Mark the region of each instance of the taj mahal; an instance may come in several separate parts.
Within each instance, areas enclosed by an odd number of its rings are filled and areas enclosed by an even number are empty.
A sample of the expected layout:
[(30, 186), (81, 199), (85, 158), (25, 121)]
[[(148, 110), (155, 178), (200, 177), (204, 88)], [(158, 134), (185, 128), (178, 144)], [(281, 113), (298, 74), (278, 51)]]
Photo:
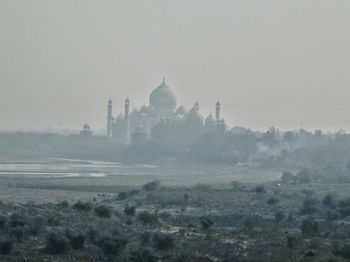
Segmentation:
[(175, 93), (167, 84), (164, 76), (162, 83), (151, 92), (149, 99), (149, 105), (144, 105), (130, 112), (130, 100), (126, 97), (124, 107), (124, 112), (115, 117), (113, 115), (113, 104), (112, 100), (108, 100), (107, 119), (107, 130), (106, 134), (108, 141), (120, 144), (129, 144), (138, 139), (147, 139), (151, 138), (154, 129), (163, 125), (169, 126), (173, 129), (178, 129), (189, 134), (199, 134), (208, 131), (218, 129), (225, 129), (225, 122), (221, 117), (221, 106), (219, 101), (215, 106), (215, 118), (211, 113), (204, 119), (200, 113), (199, 104), (196, 102), (191, 109), (188, 110), (182, 106), (177, 107), (177, 99)]

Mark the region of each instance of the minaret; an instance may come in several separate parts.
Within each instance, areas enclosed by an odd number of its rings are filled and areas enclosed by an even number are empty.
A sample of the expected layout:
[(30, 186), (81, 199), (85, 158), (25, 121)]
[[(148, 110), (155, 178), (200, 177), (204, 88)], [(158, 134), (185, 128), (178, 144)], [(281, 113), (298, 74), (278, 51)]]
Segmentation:
[(107, 134), (106, 134), (108, 138), (111, 138), (112, 136), (112, 124), (113, 120), (112, 113), (112, 102), (110, 99), (108, 102), (107, 122)]
[(130, 102), (128, 98), (126, 98), (125, 103), (125, 109), (124, 116), (124, 120), (128, 120), (129, 118), (129, 106)]
[(125, 109), (124, 113), (125, 127), (124, 125), (125, 131), (125, 140), (126, 144), (130, 144), (130, 133), (131, 133), (130, 129), (129, 112), (130, 102), (128, 98), (126, 98), (125, 103)]
[(215, 114), (216, 118), (215, 116), (217, 124), (219, 123), (221, 116), (220, 117), (221, 106), (219, 100), (216, 104), (216, 116)]

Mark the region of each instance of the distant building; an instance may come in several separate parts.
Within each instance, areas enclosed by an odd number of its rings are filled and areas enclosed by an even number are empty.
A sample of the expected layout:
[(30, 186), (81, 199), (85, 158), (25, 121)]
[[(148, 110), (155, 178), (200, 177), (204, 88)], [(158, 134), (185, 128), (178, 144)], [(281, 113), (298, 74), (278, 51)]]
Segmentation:
[(90, 130), (90, 126), (88, 124), (84, 124), (83, 128), (80, 132), (81, 135), (89, 136), (93, 134), (94, 133)]
[(149, 105), (144, 105), (130, 112), (130, 100), (126, 97), (124, 105), (124, 112), (114, 118), (112, 110), (112, 101), (108, 100), (107, 121), (107, 131), (106, 135), (109, 141), (122, 144), (126, 144), (135, 143), (139, 141), (143, 141), (151, 137), (152, 129), (161, 124), (171, 124), (172, 128), (186, 129), (190, 133), (199, 133), (220, 127), (225, 129), (225, 123), (221, 116), (221, 106), (219, 102), (216, 103), (215, 114), (215, 119), (210, 113), (204, 120), (200, 112), (198, 103), (195, 103), (191, 109), (187, 110), (182, 106), (177, 107), (177, 99), (175, 94), (172, 90), (166, 83), (164, 78), (162, 84), (152, 91), (149, 98)]

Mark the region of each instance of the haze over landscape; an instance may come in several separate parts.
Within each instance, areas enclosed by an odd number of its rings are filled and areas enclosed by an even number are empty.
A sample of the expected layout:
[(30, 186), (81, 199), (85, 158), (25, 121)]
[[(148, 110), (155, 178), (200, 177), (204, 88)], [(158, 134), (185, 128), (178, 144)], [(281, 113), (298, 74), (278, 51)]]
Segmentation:
[(122, 111), (124, 98), (130, 97), (131, 107), (148, 102), (148, 93), (161, 83), (162, 76), (166, 75), (168, 83), (177, 94), (179, 103), (189, 107), (197, 100), (200, 104), (203, 115), (213, 112), (213, 105), (217, 100), (221, 101), (226, 122), (231, 126), (236, 125), (265, 130), (272, 125), (282, 129), (294, 129), (298, 128), (334, 130), (350, 128), (349, 111), (350, 54), (348, 50), (350, 45), (349, 24), (350, 1), (307, 1), (178, 1), (90, 1), (46, 0), (24, 1), (0, 0), (0, 118), (0, 129), (39, 128), (66, 128), (79, 129), (87, 121), (93, 129), (105, 128), (107, 99), (112, 98), (117, 111)]

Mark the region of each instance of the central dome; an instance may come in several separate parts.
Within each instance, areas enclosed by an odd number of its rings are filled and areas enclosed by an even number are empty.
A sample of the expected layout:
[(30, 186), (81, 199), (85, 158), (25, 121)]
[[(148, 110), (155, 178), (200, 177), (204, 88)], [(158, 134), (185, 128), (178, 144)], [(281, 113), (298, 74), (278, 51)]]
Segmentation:
[(175, 112), (177, 100), (175, 94), (165, 82), (165, 79), (163, 79), (163, 83), (155, 89), (152, 92), (150, 96), (150, 105), (152, 105), (155, 109), (158, 114), (164, 115), (168, 115)]

